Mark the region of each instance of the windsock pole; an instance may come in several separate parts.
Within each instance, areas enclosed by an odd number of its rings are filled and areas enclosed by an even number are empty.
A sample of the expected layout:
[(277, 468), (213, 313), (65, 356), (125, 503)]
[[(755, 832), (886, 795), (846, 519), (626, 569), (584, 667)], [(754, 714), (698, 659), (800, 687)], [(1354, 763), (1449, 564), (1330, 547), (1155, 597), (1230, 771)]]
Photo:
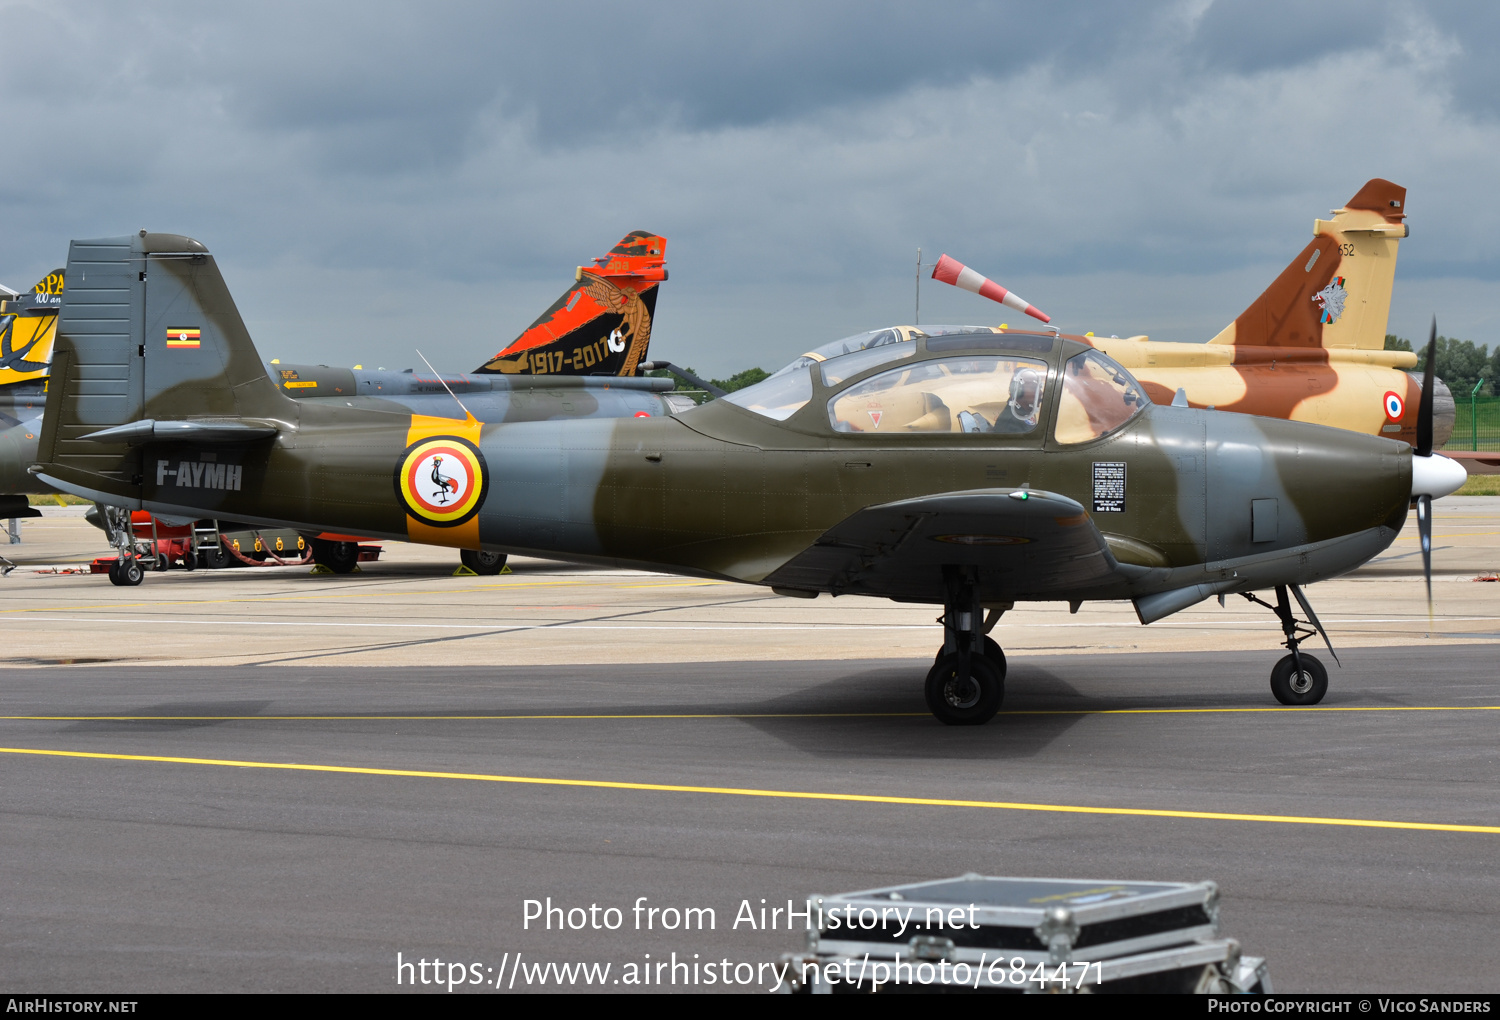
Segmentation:
[(1050, 322), (1050, 317), (1012, 292), (943, 253), (934, 268), (932, 278), (980, 295), (1029, 315), (1045, 323)]

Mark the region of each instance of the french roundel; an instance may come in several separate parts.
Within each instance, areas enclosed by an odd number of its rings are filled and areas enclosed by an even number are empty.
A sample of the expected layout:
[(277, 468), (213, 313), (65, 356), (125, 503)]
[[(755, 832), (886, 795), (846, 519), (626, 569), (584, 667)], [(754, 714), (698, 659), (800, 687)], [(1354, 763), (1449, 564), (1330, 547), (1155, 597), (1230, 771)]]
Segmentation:
[(473, 517), (483, 503), (488, 488), (488, 474), (483, 456), (474, 444), (462, 438), (443, 436), (421, 440), (406, 449), (398, 463), (395, 479), (396, 490), (411, 516), (430, 525), (441, 527), (457, 526)]
[(1401, 396), (1393, 391), (1388, 391), (1384, 396), (1384, 409), (1388, 418), (1393, 421), (1398, 421), (1404, 416), (1404, 402)]

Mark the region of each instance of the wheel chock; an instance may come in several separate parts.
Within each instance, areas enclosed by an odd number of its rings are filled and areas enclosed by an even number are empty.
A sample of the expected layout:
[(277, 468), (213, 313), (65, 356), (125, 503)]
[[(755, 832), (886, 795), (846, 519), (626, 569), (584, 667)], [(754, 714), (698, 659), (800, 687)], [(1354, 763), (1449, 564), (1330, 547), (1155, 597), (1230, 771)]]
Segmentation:
[(334, 573), (330, 568), (323, 564), (317, 563), (312, 568), (310, 572), (312, 574), (330, 574)]
[(451, 576), (479, 576), (476, 571), (473, 570), (465, 565), (460, 564)]
[(501, 575), (512, 574), (513, 571), (508, 564), (503, 566), (499, 574)]

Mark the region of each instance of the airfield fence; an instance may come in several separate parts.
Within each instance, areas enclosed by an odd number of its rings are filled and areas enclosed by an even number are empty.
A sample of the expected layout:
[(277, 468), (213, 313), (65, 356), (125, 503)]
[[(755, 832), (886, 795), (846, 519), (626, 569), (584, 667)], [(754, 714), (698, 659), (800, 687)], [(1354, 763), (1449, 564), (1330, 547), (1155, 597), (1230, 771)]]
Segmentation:
[(1468, 398), (1457, 396), (1455, 428), (1446, 448), (1456, 450), (1500, 450), (1500, 397), (1478, 397)]

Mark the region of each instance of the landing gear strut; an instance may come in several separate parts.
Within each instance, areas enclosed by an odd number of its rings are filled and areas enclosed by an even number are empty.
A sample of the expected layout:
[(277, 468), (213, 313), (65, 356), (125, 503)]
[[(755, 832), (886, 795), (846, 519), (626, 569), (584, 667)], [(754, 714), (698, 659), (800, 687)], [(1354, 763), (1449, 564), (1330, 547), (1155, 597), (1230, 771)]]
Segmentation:
[(145, 573), (136, 555), (134, 534), (130, 510), (112, 506), (102, 506), (107, 536), (118, 552), (116, 562), (109, 568), (108, 577), (113, 584), (120, 586), (135, 586), (141, 584)]
[(1280, 704), (1298, 706), (1317, 705), (1326, 694), (1328, 683), (1327, 670), (1317, 658), (1299, 650), (1300, 643), (1310, 637), (1321, 636), (1337, 663), (1338, 658), (1321, 624), (1298, 586), (1289, 586), (1292, 594), (1310, 622), (1304, 623), (1293, 615), (1288, 598), (1288, 586), (1279, 584), (1276, 588), (1277, 601), (1274, 606), (1250, 593), (1240, 593), (1248, 600), (1271, 610), (1278, 616), (1285, 638), (1284, 645), (1290, 652), (1274, 666), (1270, 679), (1272, 693)]
[(928, 706), (938, 720), (948, 725), (980, 725), (992, 719), (1003, 703), (1006, 665), (1002, 650), (986, 633), (1003, 610), (995, 611), (986, 625), (973, 572), (949, 567), (944, 570), (947, 594), (943, 616), (939, 620), (944, 626), (944, 642), (926, 679), (924, 691)]

